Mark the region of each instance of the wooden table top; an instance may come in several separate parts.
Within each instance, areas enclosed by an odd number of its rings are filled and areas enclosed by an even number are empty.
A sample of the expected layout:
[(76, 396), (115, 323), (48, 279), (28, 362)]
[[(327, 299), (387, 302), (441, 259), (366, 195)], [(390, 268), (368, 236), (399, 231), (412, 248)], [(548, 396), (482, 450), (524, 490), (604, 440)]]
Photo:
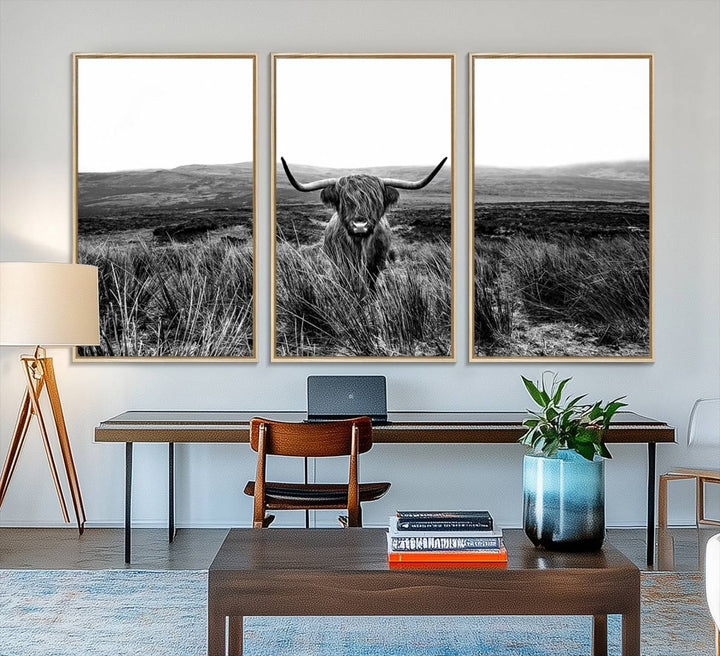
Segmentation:
[[(198, 442), (217, 443), (230, 442), (247, 443), (249, 439), (249, 422), (252, 417), (259, 416), (275, 420), (298, 422), (307, 418), (304, 411), (128, 411), (100, 423), (95, 429), (95, 442)], [(525, 431), (521, 422), (528, 414), (524, 412), (438, 412), (400, 411), (388, 413), (389, 424), (373, 427), (373, 441), (380, 443), (514, 443)], [(675, 442), (675, 429), (661, 421), (630, 412), (618, 412), (614, 418), (606, 439), (607, 443)]]
[[(354, 528), (345, 529), (327, 528), (304, 529), (298, 528), (282, 528), (260, 529), (242, 528), (231, 530), (209, 569), (214, 574), (241, 572), (257, 574), (287, 571), (318, 572), (374, 572), (388, 570), (386, 529)], [(637, 572), (638, 568), (613, 546), (606, 544), (599, 552), (565, 553), (536, 549), (521, 529), (508, 529), (502, 532), (509, 556), (506, 571), (546, 570), (617, 570), (623, 572)], [(483, 573), (499, 571), (495, 569), (461, 568), (450, 568), (471, 574), (479, 571)]]

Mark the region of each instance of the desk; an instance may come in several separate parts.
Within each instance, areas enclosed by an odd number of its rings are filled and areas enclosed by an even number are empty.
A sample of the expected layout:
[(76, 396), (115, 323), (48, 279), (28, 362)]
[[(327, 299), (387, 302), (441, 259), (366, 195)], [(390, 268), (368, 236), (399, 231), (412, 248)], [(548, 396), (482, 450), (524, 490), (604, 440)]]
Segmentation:
[[(169, 538), (172, 542), (174, 534), (174, 443), (249, 443), (249, 421), (254, 415), (282, 421), (302, 421), (307, 415), (299, 411), (129, 411), (102, 422), (95, 429), (95, 442), (120, 442), (126, 444), (125, 537), (125, 561), (130, 563), (131, 529), (131, 497), (133, 444), (137, 442), (168, 443)], [(527, 415), (522, 412), (389, 412), (389, 424), (373, 428), (373, 443), (514, 443), (525, 432), (521, 422)], [(655, 464), (657, 443), (674, 443), (675, 429), (660, 421), (629, 412), (620, 412), (615, 415), (606, 439), (607, 443), (648, 443), (647, 506), (647, 559), (650, 566), (654, 559), (655, 508)]]
[(503, 531), (508, 553), (508, 568), (388, 569), (385, 529), (261, 529), (232, 529), (210, 567), (208, 575), (208, 656), (225, 656), (226, 620), (229, 616), (229, 644), (231, 656), (242, 655), (242, 616), (467, 615), (593, 615), (592, 655), (607, 656), (607, 614), (622, 614), (622, 656), (640, 656), (640, 574), (638, 568), (610, 545), (595, 553), (558, 553), (535, 549), (520, 529)]

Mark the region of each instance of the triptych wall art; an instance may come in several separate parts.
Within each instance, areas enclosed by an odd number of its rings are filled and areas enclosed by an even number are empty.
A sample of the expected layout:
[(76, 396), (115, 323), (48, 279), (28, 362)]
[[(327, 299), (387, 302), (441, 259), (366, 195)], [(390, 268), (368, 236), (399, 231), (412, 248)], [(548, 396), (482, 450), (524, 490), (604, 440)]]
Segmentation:
[[(449, 54), (284, 54), (271, 57), (270, 213), (257, 217), (257, 55), (246, 54), (74, 54), (74, 260), (99, 266), (101, 345), (76, 348), (75, 360), (257, 361), (257, 273), (270, 259), (271, 362), (455, 361), (457, 237), (455, 147), (455, 55)], [(558, 360), (651, 361), (652, 55), (472, 55), (469, 60), (469, 361)], [(257, 253), (258, 226), (270, 235), (270, 258)]]
[(453, 360), (453, 270), (452, 261), (454, 56), (290, 56), (274, 56), (274, 137), (273, 346), (273, 360), (345, 358)]
[(256, 144), (256, 56), (249, 55), (75, 55), (75, 261), (98, 266), (99, 273), (101, 345), (77, 348), (76, 359), (213, 358), (255, 359), (257, 351), (255, 330), (256, 266), (255, 248)]
[(651, 360), (651, 138), (652, 56), (646, 55), (475, 55), (471, 57), (471, 268), (471, 302), (470, 359), (553, 358)]

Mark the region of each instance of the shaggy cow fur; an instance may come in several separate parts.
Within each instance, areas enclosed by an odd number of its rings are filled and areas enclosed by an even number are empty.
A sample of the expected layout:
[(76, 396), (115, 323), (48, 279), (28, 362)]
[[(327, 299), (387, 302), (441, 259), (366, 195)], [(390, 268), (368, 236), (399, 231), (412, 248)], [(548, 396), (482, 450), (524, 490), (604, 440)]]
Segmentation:
[(365, 175), (353, 175), (340, 178), (335, 184), (322, 190), (321, 199), (326, 206), (333, 208), (335, 212), (325, 230), (323, 250), (349, 280), (361, 279), (372, 292), (378, 276), (385, 267), (390, 248), (390, 225), (385, 215), (388, 209), (398, 201), (399, 193), (395, 188), (385, 186), (377, 177)]
[(344, 276), (350, 285), (362, 295), (368, 290), (374, 291), (378, 276), (385, 267), (388, 258), (393, 259), (393, 254), (390, 250), (391, 232), (385, 212), (399, 200), (397, 188), (414, 190), (423, 188), (432, 180), (445, 163), (447, 156), (423, 179), (415, 182), (379, 177), (363, 174), (351, 175), (338, 178), (328, 178), (305, 184), (297, 183), (285, 160), (281, 158), (282, 165), (292, 186), (303, 192), (321, 190), (321, 201), (336, 211), (325, 228), (323, 248), (330, 259)]

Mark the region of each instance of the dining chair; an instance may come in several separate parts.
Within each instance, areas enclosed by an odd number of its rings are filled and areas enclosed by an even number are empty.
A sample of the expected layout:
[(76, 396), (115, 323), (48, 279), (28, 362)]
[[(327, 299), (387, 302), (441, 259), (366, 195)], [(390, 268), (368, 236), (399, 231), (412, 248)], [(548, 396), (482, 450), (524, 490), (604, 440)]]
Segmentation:
[[(250, 447), (258, 453), (256, 479), (247, 483), (243, 493), (254, 497), (253, 524), (255, 528), (267, 527), (275, 519), (274, 515), (266, 514), (266, 510), (347, 509), (347, 518), (340, 518), (343, 525), (362, 527), (362, 516), (361, 503), (377, 500), (385, 494), (390, 486), (390, 482), (368, 483), (359, 483), (358, 472), (359, 454), (366, 452), (372, 447), (373, 441), (371, 420), (367, 417), (316, 423), (300, 423), (282, 422), (256, 417), (250, 421)], [(267, 455), (313, 458), (349, 456), (348, 484), (271, 482), (266, 480)]]

